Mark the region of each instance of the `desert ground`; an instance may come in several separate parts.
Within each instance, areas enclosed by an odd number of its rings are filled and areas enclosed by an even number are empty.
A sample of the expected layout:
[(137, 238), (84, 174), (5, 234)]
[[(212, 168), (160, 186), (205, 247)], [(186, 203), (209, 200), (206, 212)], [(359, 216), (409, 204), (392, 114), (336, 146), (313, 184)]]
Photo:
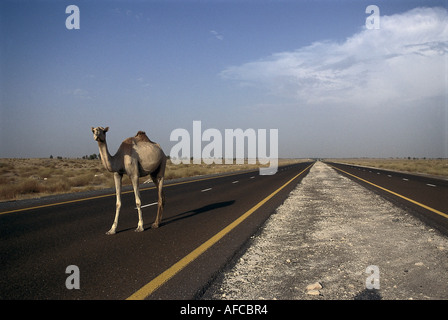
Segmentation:
[[(33, 198), (49, 195), (102, 189), (114, 187), (113, 174), (104, 169), (100, 160), (60, 158), (48, 159), (37, 158), (25, 159), (5, 159), (0, 159), (0, 201), (6, 201)], [(448, 178), (448, 159), (363, 159), (332, 159), (332, 161), (341, 162), (392, 170), (434, 175)], [(258, 164), (233, 164), (214, 164), (210, 165), (184, 164), (175, 165), (168, 161), (165, 177), (165, 180), (187, 177), (251, 169), (255, 170), (261, 166)], [(305, 159), (279, 159), (279, 165), (302, 161)], [(129, 185), (130, 181), (126, 175), (123, 180), (123, 185)], [(144, 183), (150, 177), (142, 177), (139, 182)]]
[[(0, 159), (0, 201), (7, 201), (34, 198), (50, 195), (103, 189), (114, 187), (113, 173), (108, 172), (103, 166), (99, 159), (74, 159), (57, 157), (52, 159), (33, 158), (29, 159)], [(237, 164), (181, 164), (175, 165), (168, 160), (165, 176), (165, 180), (243, 170), (255, 170), (259, 168), (259, 164)], [(279, 159), (279, 165), (303, 161), (303, 159)], [(125, 175), (123, 179), (123, 185), (131, 185), (129, 178)], [(140, 178), (140, 183), (147, 181), (150, 176)]]
[(431, 175), (444, 177), (448, 177), (448, 159), (418, 159), (409, 157), (404, 159), (370, 159), (366, 158), (354, 159), (333, 159), (334, 162), (341, 162), (382, 169), (398, 171)]

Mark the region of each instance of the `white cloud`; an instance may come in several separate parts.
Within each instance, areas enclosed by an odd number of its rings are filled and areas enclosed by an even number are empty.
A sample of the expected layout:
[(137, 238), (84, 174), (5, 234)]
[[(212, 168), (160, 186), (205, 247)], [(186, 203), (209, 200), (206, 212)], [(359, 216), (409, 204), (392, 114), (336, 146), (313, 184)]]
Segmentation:
[(223, 78), (235, 80), (242, 85), (258, 87), (275, 95), (291, 98), (310, 105), (320, 104), (377, 106), (385, 103), (392, 104), (401, 104), (429, 98), (445, 96), (447, 92), (446, 80), (448, 52), (448, 12), (441, 8), (417, 8), (405, 13), (381, 17), (379, 30), (369, 30), (365, 27), (342, 43), (327, 41), (320, 41), (294, 51), (277, 53), (263, 59), (228, 68), (220, 73)]
[(84, 89), (78, 88), (77, 88), (73, 90), (68, 91), (70, 92), (68, 93), (79, 99), (86, 100), (91, 100), (92, 98), (89, 91)]
[(211, 30), (210, 33), (211, 34), (218, 40), (221, 40), (221, 42), (224, 38), (224, 36), (216, 31), (215, 30)]

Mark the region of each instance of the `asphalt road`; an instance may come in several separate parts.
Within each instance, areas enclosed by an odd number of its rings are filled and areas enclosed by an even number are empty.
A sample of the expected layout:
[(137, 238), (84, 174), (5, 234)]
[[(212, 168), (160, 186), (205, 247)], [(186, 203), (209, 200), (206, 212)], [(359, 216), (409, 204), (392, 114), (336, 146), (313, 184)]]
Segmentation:
[(407, 211), (413, 214), (428, 224), (438, 229), (446, 235), (448, 235), (448, 180), (430, 176), (410, 174), (401, 172), (337, 163), (328, 163), (340, 173), (345, 175), (351, 179), (376, 192), (402, 207), (406, 207)]
[[(134, 233), (138, 221), (133, 192), (122, 195), (122, 207), (116, 235), (110, 236), (104, 235), (113, 222), (115, 207), (115, 194), (88, 194), (84, 199), (70, 199), (62, 201), (55, 198), (34, 202), (27, 208), (19, 203), (14, 204), (14, 210), (4, 208), (0, 214), (0, 299), (120, 299), (135, 298), (158, 299), (194, 299), (256, 231), (275, 209), (282, 203), (289, 193), (306, 174), (312, 163), (302, 163), (278, 168), (278, 172), (271, 176), (260, 176), (257, 171), (167, 183), (165, 187), (166, 205), (161, 225), (158, 229), (150, 229), (158, 206), (152, 205), (156, 200), (155, 188), (147, 187), (141, 190), (143, 205), (150, 205), (143, 208), (144, 232)], [(73, 283), (74, 272), (65, 269), (72, 264), (79, 269), (79, 289), (67, 289), (66, 281)]]

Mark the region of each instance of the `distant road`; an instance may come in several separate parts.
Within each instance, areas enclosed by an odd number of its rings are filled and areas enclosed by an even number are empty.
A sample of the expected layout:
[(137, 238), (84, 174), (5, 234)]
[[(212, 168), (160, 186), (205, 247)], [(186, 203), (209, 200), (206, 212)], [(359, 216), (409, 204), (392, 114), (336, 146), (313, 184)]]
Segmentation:
[[(157, 206), (153, 204), (157, 199), (154, 187), (144, 188), (141, 192), (143, 204), (144, 233), (134, 233), (138, 221), (133, 192), (123, 194), (121, 213), (116, 235), (110, 236), (104, 235), (113, 222), (115, 207), (115, 194), (91, 195), (82, 199), (71, 199), (60, 202), (33, 202), (30, 208), (17, 206), (0, 212), (0, 250), (1, 254), (0, 299), (189, 299), (193, 298), (234, 255), (269, 216), (284, 200), (288, 194), (307, 173), (313, 163), (301, 163), (282, 167), (273, 176), (260, 176), (257, 171), (230, 174), (165, 184), (166, 206), (161, 226), (157, 229), (149, 229), (155, 218)], [(72, 273), (66, 273), (66, 268), (72, 264), (79, 268), (80, 289), (67, 289), (65, 282)]]
[(391, 200), (395, 203), (410, 209), (414, 214), (424, 221), (448, 235), (448, 180), (441, 178), (440, 179), (431, 177), (373, 168), (353, 165), (327, 162), (332, 167), (342, 174)]

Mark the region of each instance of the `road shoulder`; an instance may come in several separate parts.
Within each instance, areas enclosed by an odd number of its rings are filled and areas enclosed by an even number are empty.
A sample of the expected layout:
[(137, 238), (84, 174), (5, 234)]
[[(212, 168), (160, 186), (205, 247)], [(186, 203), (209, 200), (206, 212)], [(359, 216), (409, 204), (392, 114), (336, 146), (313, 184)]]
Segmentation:
[[(279, 299), (365, 300), (382, 299), (446, 299), (448, 295), (448, 274), (448, 239), (407, 212), (381, 197), (338, 173), (326, 165), (318, 162), (313, 167), (310, 172), (290, 194), (288, 198), (269, 219), (259, 234), (253, 238), (249, 248), (217, 280), (204, 295), (203, 299)], [(307, 286), (317, 284), (313, 290)]]

